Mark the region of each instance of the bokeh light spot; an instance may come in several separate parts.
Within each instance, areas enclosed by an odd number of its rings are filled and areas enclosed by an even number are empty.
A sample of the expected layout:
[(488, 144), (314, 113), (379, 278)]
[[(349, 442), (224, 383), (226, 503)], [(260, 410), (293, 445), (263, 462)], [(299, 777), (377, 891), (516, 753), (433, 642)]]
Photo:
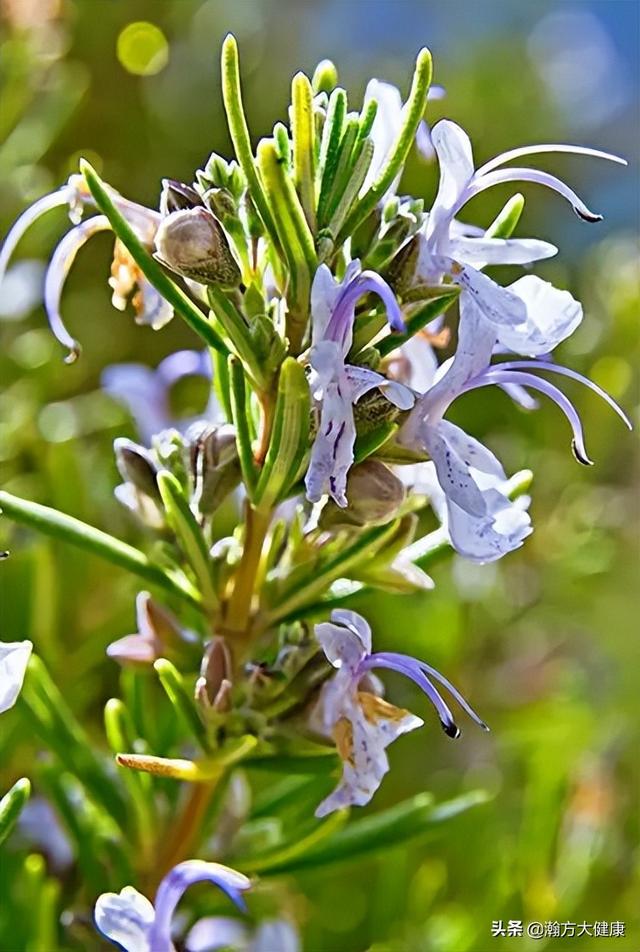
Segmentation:
[(117, 57), (124, 69), (133, 74), (144, 76), (154, 75), (158, 73), (167, 65), (169, 57), (169, 47), (167, 39), (161, 30), (155, 25), (146, 21), (138, 21), (128, 24), (120, 33), (117, 40)]

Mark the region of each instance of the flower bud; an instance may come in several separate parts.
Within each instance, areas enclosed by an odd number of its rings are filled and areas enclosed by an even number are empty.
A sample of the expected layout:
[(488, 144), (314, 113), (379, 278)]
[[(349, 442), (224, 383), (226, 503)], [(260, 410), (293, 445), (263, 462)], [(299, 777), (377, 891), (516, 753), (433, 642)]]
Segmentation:
[(132, 484), (138, 490), (155, 500), (160, 501), (160, 496), (156, 480), (157, 472), (157, 467), (150, 452), (143, 447), (126, 438), (118, 438), (113, 442), (117, 468), (124, 481)]
[(386, 275), (389, 282), (397, 293), (401, 294), (416, 283), (416, 279), (421, 246), (420, 236), (416, 235), (397, 253), (390, 264)]
[(383, 424), (395, 421), (403, 412), (390, 401), (380, 389), (375, 389), (364, 395), (354, 406), (354, 418), (359, 436)]
[(238, 213), (236, 204), (231, 193), (227, 189), (221, 188), (211, 188), (204, 194), (203, 199), (205, 205), (216, 217), (220, 222), (225, 222), (227, 218), (236, 217)]
[(202, 206), (172, 212), (162, 220), (155, 236), (156, 259), (174, 272), (199, 283), (235, 287), (240, 283), (240, 271), (231, 251), (223, 229), (214, 215)]
[(189, 209), (203, 205), (201, 197), (197, 191), (193, 187), (177, 181), (169, 179), (163, 179), (162, 182), (163, 187), (160, 200), (160, 211), (163, 217), (180, 210)]
[(123, 666), (148, 666), (161, 657), (169, 657), (183, 646), (184, 642), (190, 640), (190, 634), (182, 629), (173, 615), (157, 602), (153, 600), (148, 592), (140, 592), (136, 599), (136, 608), (137, 632), (123, 637), (111, 643), (106, 650), (108, 656)]
[(367, 459), (362, 463), (351, 468), (347, 480), (346, 494), (348, 502), (347, 508), (340, 508), (330, 501), (323, 511), (320, 520), (320, 527), (324, 529), (340, 526), (370, 526), (383, 525), (397, 516), (405, 500), (406, 490), (400, 479), (383, 463), (375, 459)]
[(186, 435), (189, 446), (189, 457), (194, 490), (192, 501), (193, 507), (202, 515), (208, 515), (214, 512), (225, 498), (240, 482), (241, 474), (234, 428), (226, 424), (215, 427), (199, 423), (189, 428)]
[(216, 637), (207, 645), (201, 662), (200, 675), (196, 683), (195, 697), (197, 702), (206, 710), (212, 708), (219, 712), (227, 711), (230, 707), (232, 682), (231, 677), (232, 666), (230, 653), (225, 641), (222, 637)]

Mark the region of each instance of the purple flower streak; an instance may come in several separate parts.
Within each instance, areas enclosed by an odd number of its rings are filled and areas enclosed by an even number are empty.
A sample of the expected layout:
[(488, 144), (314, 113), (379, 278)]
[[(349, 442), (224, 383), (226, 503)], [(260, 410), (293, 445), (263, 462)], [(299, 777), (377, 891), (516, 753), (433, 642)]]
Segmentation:
[(308, 500), (317, 502), (328, 493), (340, 507), (347, 506), (346, 489), (347, 474), (354, 460), (353, 451), (356, 435), (353, 407), (367, 392), (377, 389), (392, 403), (401, 409), (408, 409), (413, 405), (414, 395), (408, 388), (366, 367), (347, 365), (345, 360), (352, 344), (356, 304), (363, 294), (376, 293), (385, 305), (389, 322), (394, 330), (404, 330), (401, 312), (392, 290), (380, 276), (370, 271), (360, 272), (359, 262), (355, 260), (349, 264), (342, 282), (337, 281), (324, 263), (317, 269), (311, 292), (312, 338), (309, 354), (311, 390), (319, 413), (318, 431), (312, 449), (309, 467), (305, 479)]

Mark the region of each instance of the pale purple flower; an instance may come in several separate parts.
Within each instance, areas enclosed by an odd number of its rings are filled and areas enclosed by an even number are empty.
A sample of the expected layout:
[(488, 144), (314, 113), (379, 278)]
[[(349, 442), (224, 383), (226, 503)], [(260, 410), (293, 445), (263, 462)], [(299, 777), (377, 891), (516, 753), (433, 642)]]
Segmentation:
[(241, 952), (300, 952), (300, 944), (298, 935), (294, 927), (285, 919), (267, 920), (261, 923), (253, 933), (242, 923), (235, 919), (219, 917), (206, 917), (201, 919), (192, 927), (185, 940), (185, 952), (214, 952), (214, 950), (232, 948)]
[(533, 239), (504, 239), (463, 235), (453, 219), (469, 200), (485, 189), (507, 182), (529, 182), (541, 184), (557, 192), (570, 202), (579, 217), (587, 221), (598, 221), (602, 217), (591, 212), (577, 194), (558, 178), (548, 173), (528, 168), (502, 168), (506, 163), (526, 155), (558, 152), (588, 155), (624, 164), (624, 160), (608, 153), (583, 147), (554, 144), (531, 146), (504, 152), (475, 171), (470, 138), (459, 126), (448, 120), (442, 120), (434, 128), (432, 138), (440, 166), (439, 188), (422, 236), (418, 272), (422, 279), (439, 281), (444, 276), (462, 288), (463, 294), (473, 299), (482, 315), (494, 328), (497, 341), (504, 347), (529, 356), (537, 356), (548, 352), (575, 330), (582, 318), (582, 307), (569, 294), (532, 275), (525, 276), (505, 289), (480, 271), (488, 264), (527, 264), (554, 255), (558, 250), (549, 243)]
[(0, 713), (4, 713), (14, 705), (21, 691), (27, 667), (33, 647), (32, 641), (25, 640), (21, 642), (0, 642)]
[(196, 641), (196, 637), (193, 633), (180, 627), (176, 618), (167, 610), (150, 596), (150, 592), (142, 591), (136, 597), (136, 618), (137, 632), (126, 635), (109, 644), (106, 650), (108, 656), (123, 666), (148, 666), (161, 657), (170, 657), (174, 648), (182, 642)]
[[(70, 218), (74, 226), (61, 240), (55, 250), (46, 272), (44, 294), (45, 309), (53, 334), (69, 351), (67, 363), (76, 359), (80, 351), (79, 343), (68, 333), (60, 314), (60, 302), (66, 278), (79, 250), (94, 234), (112, 229), (105, 215), (99, 215), (81, 222), (84, 209), (93, 205), (93, 199), (82, 175), (74, 174), (60, 189), (39, 199), (18, 218), (6, 237), (0, 252), (0, 281), (1, 285), (9, 261), (18, 243), (30, 226), (44, 214), (55, 207), (68, 206)], [(137, 289), (132, 300), (136, 313), (136, 322), (159, 329), (173, 317), (172, 308), (146, 279), (123, 244), (117, 239), (114, 248), (114, 256), (109, 283), (113, 291), (112, 302), (117, 309), (124, 310), (129, 296)], [(151, 249), (161, 217), (158, 212), (125, 199), (108, 186), (110, 196), (141, 242)]]
[(447, 511), (447, 525), (452, 544), (459, 553), (475, 561), (492, 561), (520, 546), (531, 530), (529, 516), (519, 502), (510, 500), (508, 494), (509, 481), (500, 462), (486, 447), (443, 418), (449, 407), (458, 396), (473, 389), (490, 385), (531, 389), (549, 396), (564, 412), (572, 426), (576, 456), (582, 462), (588, 462), (579, 416), (568, 398), (555, 386), (532, 372), (544, 370), (576, 379), (588, 386), (606, 400), (629, 426), (628, 420), (610, 397), (592, 382), (567, 368), (546, 361), (512, 361), (490, 365), (495, 338), (494, 332), (482, 316), (474, 300), (462, 296), (458, 347), (454, 358), (441, 367), (433, 385), (417, 402), (402, 431), (402, 442), (426, 451), (433, 461), (438, 481), (445, 495)]
[(372, 653), (371, 630), (366, 620), (354, 611), (336, 610), (331, 613), (331, 622), (315, 625), (316, 637), (336, 672), (323, 686), (311, 719), (311, 727), (334, 740), (343, 764), (343, 773), (339, 786), (317, 807), (316, 816), (320, 817), (340, 808), (368, 803), (389, 769), (386, 748), (399, 736), (423, 725), (422, 719), (389, 703), (367, 689), (366, 681), (371, 682), (371, 671), (385, 668), (402, 674), (417, 684), (433, 704), (446, 734), (456, 738), (460, 733), (451, 711), (433, 681), (445, 687), (469, 715), (484, 729), (488, 729), (450, 682), (428, 664), (405, 654), (390, 652)]
[(529, 514), (507, 496), (508, 479), (500, 462), (488, 449), (461, 429), (443, 418), (451, 403), (465, 391), (470, 380), (484, 371), (490, 362), (495, 338), (490, 326), (484, 321), (473, 301), (462, 296), (458, 346), (455, 357), (441, 367), (432, 387), (418, 400), (401, 432), (402, 442), (429, 454), (434, 463), (439, 483), (446, 497), (448, 530), (452, 544), (459, 553), (475, 561), (493, 561), (521, 545), (531, 531)]
[(313, 398), (320, 409), (318, 428), (305, 481), (309, 500), (316, 502), (327, 492), (341, 508), (348, 504), (345, 493), (347, 473), (353, 462), (353, 451), (356, 435), (353, 406), (362, 396), (377, 388), (398, 408), (406, 410), (413, 405), (414, 395), (407, 387), (365, 367), (344, 364), (351, 347), (356, 304), (364, 294), (373, 293), (380, 297), (386, 307), (388, 322), (394, 330), (402, 331), (404, 327), (399, 306), (391, 289), (379, 275), (371, 271), (361, 271), (358, 260), (351, 262), (341, 283), (336, 280), (324, 263), (317, 270), (311, 291), (312, 339), (309, 360), (312, 370), (310, 381)]
[(109, 940), (128, 952), (175, 952), (172, 936), (172, 919), (177, 906), (187, 888), (196, 883), (207, 881), (218, 886), (242, 911), (246, 908), (241, 894), (251, 886), (250, 880), (241, 873), (220, 864), (196, 860), (189, 860), (176, 865), (161, 881), (153, 904), (132, 886), (124, 887), (119, 894), (113, 893), (102, 894), (96, 902), (94, 914), (97, 929)]
[[(103, 371), (101, 381), (103, 389), (115, 399), (125, 404), (134, 420), (141, 437), (146, 443), (150, 442), (152, 436), (166, 429), (174, 428), (182, 432), (193, 422), (193, 418), (177, 420), (171, 410), (170, 395), (172, 387), (183, 378), (190, 376), (201, 376), (207, 379), (212, 377), (211, 361), (207, 351), (182, 350), (168, 356), (154, 370), (143, 364), (131, 363), (114, 364)], [(204, 414), (210, 422), (217, 422), (220, 412), (213, 395)]]

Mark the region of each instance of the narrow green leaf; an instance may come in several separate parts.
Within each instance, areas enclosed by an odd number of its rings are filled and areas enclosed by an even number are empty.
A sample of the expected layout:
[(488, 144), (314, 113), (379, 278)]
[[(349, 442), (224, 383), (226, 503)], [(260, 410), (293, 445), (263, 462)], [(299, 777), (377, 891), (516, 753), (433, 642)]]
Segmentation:
[(116, 236), (125, 246), (145, 276), (154, 287), (205, 343), (213, 348), (225, 351), (224, 345), (208, 320), (199, 308), (180, 287), (171, 280), (159, 264), (140, 241), (129, 224), (117, 208), (99, 176), (88, 162), (82, 158), (80, 167), (96, 204), (108, 219)]
[(230, 382), (232, 417), (236, 433), (236, 443), (244, 482), (250, 501), (254, 502), (258, 475), (251, 443), (251, 436), (249, 428), (249, 411), (244, 373), (241, 365), (237, 359), (231, 356), (228, 361), (228, 374)]
[(232, 34), (228, 34), (223, 42), (221, 64), (223, 100), (230, 134), (238, 162), (245, 175), (252, 200), (276, 248), (280, 248), (279, 237), (267, 198), (263, 190), (256, 170), (242, 98), (237, 41)]
[(100, 806), (119, 824), (125, 823), (126, 806), (120, 792), (109, 773), (106, 763), (98, 754), (93, 743), (71, 710), (39, 657), (32, 655), (28, 667), (28, 676), (25, 680), (20, 700), (30, 711), (39, 734), (64, 767), (77, 778)]
[(46, 860), (41, 854), (33, 853), (25, 858), (23, 869), (23, 887), (28, 896), (27, 905), (29, 912), (29, 938), (24, 948), (24, 952), (49, 952), (57, 946), (58, 902), (60, 891), (60, 884), (56, 879), (46, 877)]
[(324, 174), (318, 205), (318, 219), (321, 226), (325, 225), (339, 202), (348, 182), (354, 159), (354, 149), (359, 130), (359, 121), (354, 117), (347, 119), (344, 131), (336, 153), (336, 159), (330, 175)]
[(316, 792), (317, 785), (315, 780), (310, 781), (309, 777), (302, 776), (288, 776), (257, 791), (251, 807), (251, 819), (282, 813), (283, 809), (299, 800), (301, 794), (307, 791)]
[(357, 438), (354, 449), (354, 462), (359, 463), (363, 461), (373, 454), (389, 440), (399, 430), (399, 424), (392, 422), (386, 422)]
[(283, 123), (279, 122), (274, 125), (273, 132), (273, 138), (280, 158), (285, 166), (289, 169), (291, 165), (291, 141), (289, 137), (289, 131)]
[(296, 478), (309, 445), (310, 409), (309, 387), (303, 367), (292, 357), (288, 357), (281, 366), (273, 425), (269, 446), (255, 495), (257, 508), (268, 508), (285, 495), (289, 487)]
[[(123, 776), (123, 781), (128, 791), (135, 815), (139, 844), (143, 854), (147, 855), (153, 843), (155, 823), (155, 802), (151, 779), (147, 774), (126, 771)], [(136, 732), (130, 716), (123, 702), (112, 697), (106, 704), (104, 713), (105, 731), (110, 748), (114, 754), (133, 748), (136, 740)]]
[(213, 368), (213, 385), (216, 397), (223, 410), (226, 421), (231, 422), (232, 418), (232, 413), (230, 391), (230, 385), (227, 362), (227, 357), (219, 351), (211, 348), (211, 356)]
[(174, 475), (167, 470), (161, 470), (157, 475), (156, 479), (168, 522), (174, 532), (185, 555), (195, 574), (201, 592), (203, 607), (207, 610), (213, 609), (218, 601), (212, 580), (210, 555), (203, 533), (192, 512), (179, 482)]
[(225, 353), (229, 350), (239, 358), (259, 389), (263, 389), (267, 386), (262, 369), (257, 358), (249, 327), (245, 319), (221, 289), (211, 286), (207, 290), (207, 295), (213, 314), (221, 329), (221, 335), (226, 345)]
[(77, 857), (84, 885), (93, 894), (97, 894), (109, 888), (111, 875), (122, 882), (132, 882), (131, 855), (133, 851), (133, 845), (130, 840), (126, 814), (119, 821), (106, 812), (91, 790), (87, 791), (72, 772), (61, 771), (58, 763), (46, 761), (38, 765), (39, 781), (65, 824), (74, 842), (74, 852)]
[(0, 491), (0, 510), (13, 520), (45, 534), (81, 548), (109, 561), (171, 594), (176, 595), (199, 608), (201, 601), (199, 594), (186, 577), (170, 574), (149, 560), (145, 554), (126, 543), (73, 517), (46, 506), (25, 500), (6, 492)]
[(297, 830), (294, 836), (285, 843), (274, 850), (251, 857), (239, 857), (234, 859), (234, 863), (246, 873), (258, 873), (263, 874), (275, 869), (279, 870), (302, 860), (308, 853), (320, 848), (321, 844), (344, 827), (349, 815), (349, 810), (341, 810), (335, 812), (321, 822), (314, 822), (308, 832)]
[(316, 231), (315, 162), (315, 125), (313, 111), (313, 93), (310, 81), (306, 75), (300, 72), (294, 76), (292, 83), (292, 105), (291, 126), (293, 141), (293, 159), (295, 187), (298, 193), (307, 222), (311, 230)]
[(359, 201), (345, 222), (336, 243), (340, 244), (348, 235), (352, 234), (382, 199), (403, 167), (414, 141), (418, 128), (423, 116), (432, 74), (432, 59), (429, 50), (423, 48), (418, 55), (411, 88), (404, 110), (403, 124), (378, 177), (367, 192)]
[(313, 274), (317, 265), (317, 261), (312, 234), (293, 184), (284, 170), (273, 141), (262, 139), (257, 148), (257, 162), (261, 178), (267, 197), (276, 217), (278, 233), (286, 254), (289, 245), (289, 255), (293, 254), (297, 264), (300, 254), (311, 274)]
[(358, 138), (356, 146), (367, 137), (369, 136), (378, 111), (378, 101), (372, 98), (368, 101), (359, 118), (359, 127)]
[(323, 92), (330, 93), (336, 85), (338, 81), (338, 75), (337, 70), (334, 64), (331, 60), (325, 59), (318, 63), (312, 77), (312, 88), (314, 95)]
[(6, 840), (18, 820), (23, 808), (29, 799), (31, 792), (31, 782), (26, 778), (20, 778), (0, 800), (0, 844)]
[(525, 201), (524, 196), (518, 192), (508, 200), (508, 201), (485, 232), (485, 237), (507, 239), (513, 234), (523, 212)]
[(479, 789), (444, 803), (433, 805), (433, 797), (427, 793), (422, 793), (387, 810), (352, 822), (321, 843), (302, 854), (271, 865), (263, 870), (263, 875), (279, 875), (307, 868), (314, 868), (342, 861), (347, 861), (409, 841), (413, 842), (432, 831), (437, 825), (487, 801), (489, 796)]
[(320, 594), (335, 580), (342, 577), (348, 577), (350, 569), (363, 559), (374, 554), (389, 539), (393, 537), (397, 529), (397, 523), (393, 522), (387, 525), (374, 527), (363, 532), (349, 545), (345, 545), (335, 556), (318, 568), (314, 568), (312, 575), (297, 576), (290, 584), (278, 589), (277, 604), (267, 615), (266, 624), (274, 624), (308, 603), (316, 601)]
[(330, 97), (323, 131), (318, 168), (318, 172), (320, 179), (320, 193), (328, 191), (338, 160), (340, 143), (342, 139), (347, 106), (347, 98), (344, 89), (338, 88), (333, 91)]
[(344, 220), (351, 209), (363, 184), (370, 167), (374, 152), (374, 142), (367, 137), (359, 148), (357, 144), (353, 149), (358, 151), (358, 156), (351, 168), (339, 200), (330, 202), (330, 219), (327, 227), (330, 234), (334, 235), (338, 233)]
[(167, 695), (176, 712), (191, 735), (205, 752), (209, 752), (210, 748), (205, 727), (198, 714), (193, 698), (186, 689), (182, 676), (173, 664), (166, 659), (162, 658), (154, 662), (154, 668)]

